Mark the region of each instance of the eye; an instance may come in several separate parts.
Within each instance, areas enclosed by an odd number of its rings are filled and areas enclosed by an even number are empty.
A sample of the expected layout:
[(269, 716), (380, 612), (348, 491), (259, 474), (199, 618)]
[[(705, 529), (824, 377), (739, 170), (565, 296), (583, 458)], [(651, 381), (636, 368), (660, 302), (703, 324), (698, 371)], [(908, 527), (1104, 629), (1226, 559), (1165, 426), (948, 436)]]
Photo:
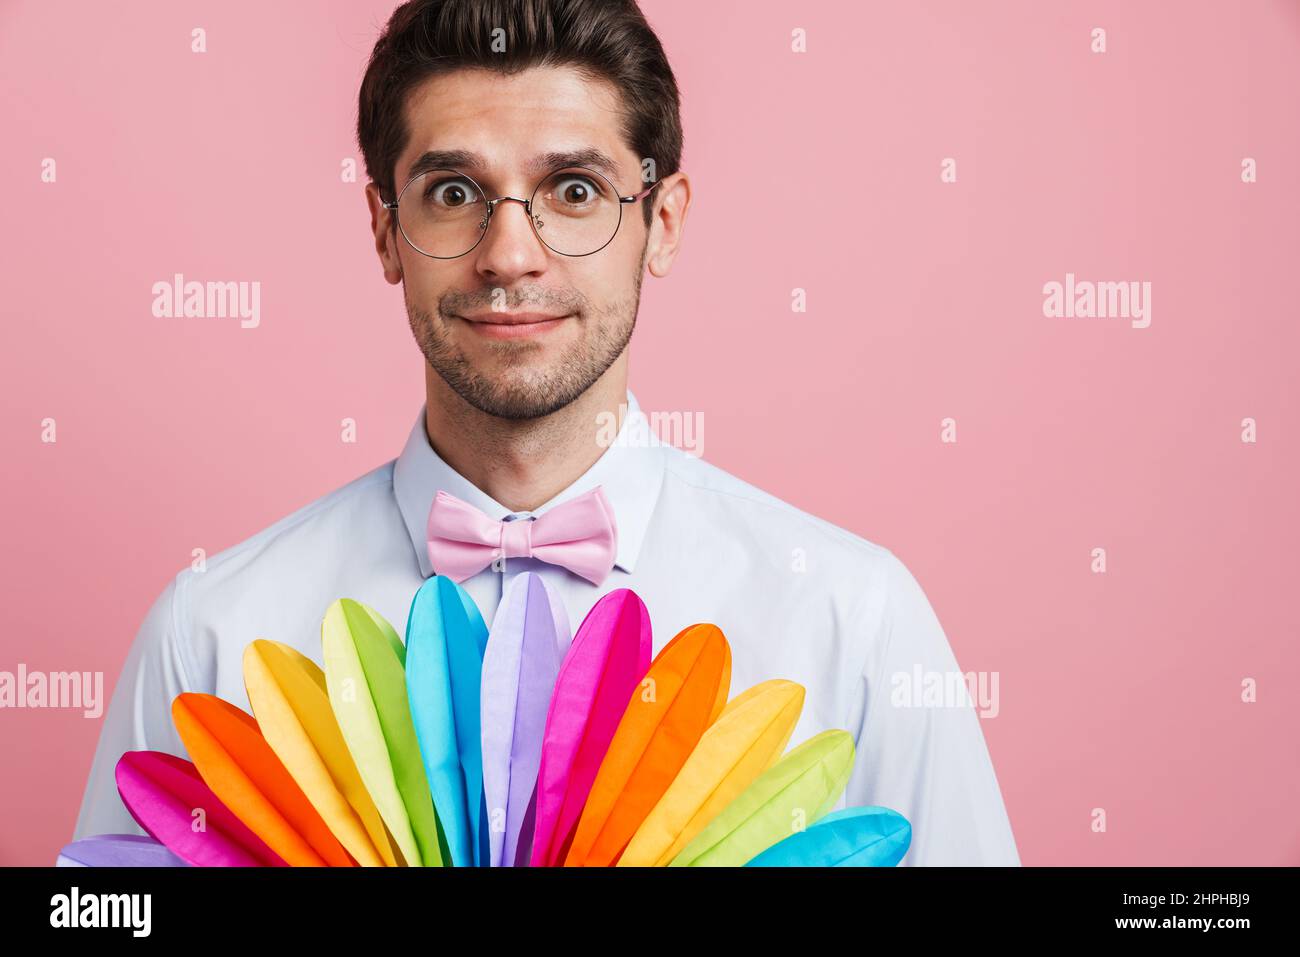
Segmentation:
[(561, 208), (577, 210), (595, 204), (603, 199), (606, 191), (594, 180), (584, 175), (573, 173), (560, 173), (553, 179), (547, 191), (548, 196)]
[(444, 209), (455, 209), (470, 205), (477, 201), (478, 195), (473, 184), (462, 178), (445, 178), (440, 180), (432, 181), (425, 187), (423, 194), (425, 203)]

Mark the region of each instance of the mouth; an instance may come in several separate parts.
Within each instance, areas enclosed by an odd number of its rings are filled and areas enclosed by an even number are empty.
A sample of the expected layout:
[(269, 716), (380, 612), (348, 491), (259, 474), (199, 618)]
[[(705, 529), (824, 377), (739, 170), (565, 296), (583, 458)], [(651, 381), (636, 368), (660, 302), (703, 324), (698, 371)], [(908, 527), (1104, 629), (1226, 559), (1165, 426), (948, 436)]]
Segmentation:
[(471, 316), (454, 316), (467, 324), (474, 333), (488, 338), (503, 339), (513, 339), (534, 337), (555, 329), (572, 316), (572, 314), (557, 316), (538, 313), (515, 313), (494, 312)]

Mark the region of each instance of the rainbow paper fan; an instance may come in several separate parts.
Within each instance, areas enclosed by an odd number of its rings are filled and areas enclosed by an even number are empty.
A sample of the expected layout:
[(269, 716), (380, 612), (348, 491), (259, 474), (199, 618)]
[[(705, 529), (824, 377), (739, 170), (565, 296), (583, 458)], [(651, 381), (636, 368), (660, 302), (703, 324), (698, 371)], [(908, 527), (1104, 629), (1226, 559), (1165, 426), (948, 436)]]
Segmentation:
[(190, 758), (149, 751), (126, 752), (115, 769), (119, 795), (146, 835), (99, 835), (63, 847), (58, 864), (85, 866), (895, 866), (910, 846), (911, 826), (899, 813), (879, 806), (832, 809), (844, 793), (855, 757), (851, 734), (828, 729), (786, 751), (804, 704), (804, 687), (778, 678), (731, 695), (731, 650), (720, 628), (703, 622), (682, 630), (653, 657), (650, 613), (635, 591), (616, 588), (597, 601), (574, 633), (558, 598), (535, 573), (523, 572), (509, 581), (490, 631), (468, 593), (445, 575), (428, 578), (413, 598), (404, 641), (378, 612), (359, 601), (339, 598), (326, 611), (321, 628), (322, 668), (288, 645), (259, 638), (244, 650), (244, 680), (253, 714), (211, 695), (185, 692), (172, 701), (173, 721)]

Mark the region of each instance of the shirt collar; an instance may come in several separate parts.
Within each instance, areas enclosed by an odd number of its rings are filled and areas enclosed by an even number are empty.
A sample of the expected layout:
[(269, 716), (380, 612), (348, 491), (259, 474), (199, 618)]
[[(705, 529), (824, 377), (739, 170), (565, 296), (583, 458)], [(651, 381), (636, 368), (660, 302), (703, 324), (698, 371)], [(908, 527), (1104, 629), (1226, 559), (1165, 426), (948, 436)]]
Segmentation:
[(400, 456), (395, 460), (393, 476), (394, 493), (424, 577), (433, 575), (426, 542), (428, 516), (434, 497), (439, 489), (466, 501), (496, 521), (514, 514), (540, 514), (599, 485), (614, 510), (617, 533), (616, 567), (632, 573), (657, 501), (664, 472), (664, 450), (657, 436), (653, 435), (633, 393), (627, 390), (627, 413), (617, 437), (590, 468), (567, 488), (530, 513), (516, 513), (497, 502), (446, 463), (431, 446), (425, 428), (426, 405), (422, 405)]

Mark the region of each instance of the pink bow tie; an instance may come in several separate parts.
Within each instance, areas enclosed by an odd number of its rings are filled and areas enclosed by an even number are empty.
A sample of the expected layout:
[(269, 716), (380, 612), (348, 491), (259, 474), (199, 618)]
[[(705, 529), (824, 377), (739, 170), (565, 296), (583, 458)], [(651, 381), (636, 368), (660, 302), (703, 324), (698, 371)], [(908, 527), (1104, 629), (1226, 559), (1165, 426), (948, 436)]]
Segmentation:
[(613, 510), (598, 485), (584, 494), (557, 505), (532, 520), (495, 521), (470, 504), (439, 489), (430, 509), (427, 531), (428, 556), (436, 574), (446, 575), (459, 583), (491, 565), (496, 558), (535, 558), (567, 569), (599, 586), (613, 567), (617, 546), (617, 531)]

